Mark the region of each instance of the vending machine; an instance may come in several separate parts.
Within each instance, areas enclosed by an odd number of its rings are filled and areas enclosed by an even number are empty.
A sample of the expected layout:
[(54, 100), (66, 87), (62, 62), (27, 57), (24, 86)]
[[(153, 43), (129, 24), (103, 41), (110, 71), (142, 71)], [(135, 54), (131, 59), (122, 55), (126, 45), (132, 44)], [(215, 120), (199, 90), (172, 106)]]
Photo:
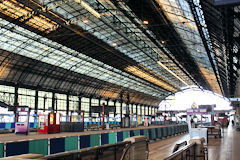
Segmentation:
[(26, 106), (17, 106), (16, 109), (16, 113), (15, 128), (15, 133), (18, 134), (23, 134), (28, 135), (29, 131), (29, 120), (30, 112), (30, 108)]
[(60, 113), (51, 112), (47, 114), (45, 113), (39, 114), (38, 117), (38, 133), (59, 133), (60, 131), (60, 120), (61, 116)]

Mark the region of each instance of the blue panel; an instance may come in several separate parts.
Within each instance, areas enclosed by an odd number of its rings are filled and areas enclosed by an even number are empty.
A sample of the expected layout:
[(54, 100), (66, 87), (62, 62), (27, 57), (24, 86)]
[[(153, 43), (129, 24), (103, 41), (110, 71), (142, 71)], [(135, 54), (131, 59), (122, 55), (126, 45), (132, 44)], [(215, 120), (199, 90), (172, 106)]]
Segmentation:
[(144, 135), (144, 130), (141, 129), (140, 131), (140, 135)]
[(0, 123), (0, 129), (5, 129), (5, 123)]
[(30, 128), (34, 128), (34, 123), (30, 122), (30, 125), (29, 123)]
[(109, 134), (108, 133), (104, 133), (102, 134), (101, 135), (101, 145), (108, 144), (109, 144)]
[(90, 147), (90, 135), (83, 135), (85, 136), (80, 136), (80, 147), (81, 149), (84, 148)]
[(25, 141), (21, 142), (17, 142), (7, 143), (6, 146), (6, 156), (12, 156), (16, 155), (25, 154), (29, 153), (29, 141)]
[(117, 132), (117, 142), (119, 142), (123, 141), (123, 132)]
[(155, 128), (155, 132), (156, 138), (159, 138), (158, 129), (159, 128)]
[(11, 123), (11, 128), (15, 128), (15, 123)]
[(52, 138), (54, 139), (50, 139), (50, 154), (58, 153), (61, 152), (65, 152), (65, 138)]
[(148, 129), (149, 140), (153, 139), (152, 138), (152, 130), (150, 129)]
[(133, 137), (134, 135), (134, 131), (132, 130), (130, 130), (130, 137)]

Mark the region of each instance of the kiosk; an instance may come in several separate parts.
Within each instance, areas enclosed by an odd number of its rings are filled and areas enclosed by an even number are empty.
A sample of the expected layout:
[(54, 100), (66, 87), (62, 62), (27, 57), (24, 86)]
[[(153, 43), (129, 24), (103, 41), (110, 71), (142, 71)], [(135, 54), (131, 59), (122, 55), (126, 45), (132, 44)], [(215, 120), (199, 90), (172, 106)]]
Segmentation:
[(39, 114), (38, 117), (38, 132), (41, 133), (59, 133), (60, 131), (60, 117), (61, 117), (60, 113), (51, 112), (47, 114), (45, 113)]
[(18, 134), (24, 134), (28, 135), (29, 129), (29, 122), (30, 108), (29, 108), (26, 106), (17, 106), (16, 109), (16, 114), (15, 129), (15, 133)]

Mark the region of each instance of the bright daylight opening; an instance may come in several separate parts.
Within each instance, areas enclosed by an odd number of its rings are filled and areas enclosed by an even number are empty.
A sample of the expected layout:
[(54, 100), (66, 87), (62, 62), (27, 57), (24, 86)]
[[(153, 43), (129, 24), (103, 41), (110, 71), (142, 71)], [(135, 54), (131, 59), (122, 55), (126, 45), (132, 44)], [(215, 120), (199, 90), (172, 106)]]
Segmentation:
[(193, 89), (188, 89), (178, 92), (173, 95), (166, 97), (159, 105), (159, 110), (164, 111), (184, 111), (189, 108), (193, 108), (192, 107), (193, 104), (198, 106), (199, 105), (212, 105), (216, 104), (216, 108), (213, 109), (216, 110), (231, 110), (232, 108), (229, 99), (226, 98), (220, 95), (207, 90), (203, 90), (198, 88), (191, 88)]

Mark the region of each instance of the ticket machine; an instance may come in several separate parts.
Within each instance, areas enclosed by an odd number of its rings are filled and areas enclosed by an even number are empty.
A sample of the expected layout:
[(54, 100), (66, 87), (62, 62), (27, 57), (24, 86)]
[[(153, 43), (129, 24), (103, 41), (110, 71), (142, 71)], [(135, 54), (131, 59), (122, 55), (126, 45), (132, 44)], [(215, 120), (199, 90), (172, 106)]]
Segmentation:
[(30, 108), (29, 108), (26, 106), (20, 106), (16, 107), (16, 114), (15, 129), (15, 133), (18, 134), (23, 134), (28, 135), (29, 131), (29, 120), (30, 112)]
[(60, 117), (61, 117), (60, 113), (50, 112), (51, 113), (46, 114), (48, 113), (42, 113), (38, 115), (38, 132), (41, 133), (59, 133), (60, 131)]

